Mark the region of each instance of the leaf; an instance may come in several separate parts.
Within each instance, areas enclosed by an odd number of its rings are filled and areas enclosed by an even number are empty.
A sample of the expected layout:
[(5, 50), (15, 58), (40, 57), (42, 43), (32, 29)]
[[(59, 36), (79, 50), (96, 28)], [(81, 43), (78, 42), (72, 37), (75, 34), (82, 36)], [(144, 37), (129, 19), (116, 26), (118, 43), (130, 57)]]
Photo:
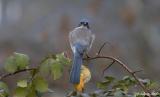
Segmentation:
[(105, 76), (105, 79), (110, 82), (114, 81), (116, 79), (114, 77), (110, 76)]
[(41, 73), (47, 75), (51, 73), (51, 75), (52, 75), (54, 80), (58, 79), (62, 76), (63, 70), (64, 65), (68, 65), (69, 64), (70, 66), (70, 61), (71, 63), (70, 59), (65, 57), (64, 54), (65, 53), (60, 53), (62, 54), (58, 54), (54, 57), (49, 57), (42, 62), (44, 63), (41, 63), (40, 70)]
[(7, 72), (12, 73), (18, 70), (19, 69), (25, 69), (29, 64), (29, 57), (27, 55), (18, 53), (14, 53), (14, 54), (7, 58), (5, 62), (5, 66), (4, 67)]
[(6, 59), (4, 68), (7, 72), (12, 73), (18, 70), (16, 69), (18, 68), (16, 64), (15, 63), (15, 58), (12, 56), (11, 56)]
[(115, 78), (110, 76), (105, 76), (104, 78), (106, 79), (102, 82), (97, 83), (97, 87), (101, 89), (105, 89), (113, 82)]
[(8, 87), (5, 83), (0, 81), (0, 89), (2, 89), (6, 92), (9, 93), (9, 91)]
[(18, 87), (15, 89), (14, 96), (12, 97), (26, 97), (27, 95), (27, 88)]
[(113, 86), (114, 89), (119, 89), (123, 90), (128, 91), (128, 86), (124, 80), (120, 80), (116, 82)]
[(28, 93), (26, 97), (37, 97), (36, 94), (36, 92), (34, 91), (32, 91)]
[(27, 80), (21, 80), (17, 82), (17, 86), (21, 87), (25, 88), (23, 87), (27, 87)]
[(2, 96), (3, 97), (7, 97), (9, 93), (9, 91), (8, 87), (4, 82), (0, 82), (0, 97)]
[(19, 69), (25, 69), (29, 64), (29, 57), (27, 55), (19, 53), (14, 53), (14, 55), (13, 55), (15, 58), (16, 63)]
[(144, 93), (140, 92), (141, 93), (137, 92), (135, 94), (134, 92), (134, 97), (145, 97)]
[(125, 94), (122, 90), (118, 89), (117, 89), (114, 94), (114, 97), (126, 97)]
[(149, 89), (154, 89), (158, 87), (158, 83), (155, 82), (148, 79), (138, 79)]
[(123, 76), (123, 79), (116, 82), (113, 86), (114, 90), (115, 89), (119, 88), (127, 92), (129, 89), (129, 87), (133, 86), (137, 83), (136, 82), (134, 78), (129, 76), (125, 76), (124, 78)]
[(125, 80), (126, 85), (131, 86), (131, 85), (135, 85), (136, 83), (135, 79), (134, 78), (129, 76), (124, 76), (126, 77), (123, 77), (124, 82)]
[(51, 73), (53, 76), (54, 80), (58, 79), (62, 76), (63, 68), (63, 67), (60, 63), (56, 62), (55, 63), (51, 65)]
[(34, 84), (30, 83), (28, 86), (29, 89), (26, 97), (37, 97), (36, 94), (36, 92)]
[(99, 82), (98, 84), (97, 82), (97, 87), (100, 89), (106, 89), (107, 88), (105, 83)]
[(60, 53), (62, 54), (58, 54), (56, 55), (56, 59), (54, 63), (54, 64), (51, 65), (51, 73), (54, 77), (54, 80), (58, 79), (62, 76), (63, 70), (64, 65), (70, 65), (71, 64), (71, 60), (70, 59), (65, 57), (64, 54), (65, 53)]
[(33, 81), (34, 85), (35, 85), (35, 89), (40, 92), (46, 92), (48, 89), (48, 84), (45, 80), (44, 78), (39, 76), (40, 77), (36, 77)]
[(40, 71), (41, 73), (46, 75), (50, 73), (52, 74), (50, 75), (52, 75), (54, 80), (59, 79), (62, 75), (63, 71), (64, 63), (66, 63), (65, 58), (62, 57), (64, 57), (63, 54), (58, 54), (57, 53), (56, 58), (57, 59), (49, 58), (42, 63), (40, 67)]
[(70, 67), (71, 63), (71, 60), (70, 59), (65, 57), (64, 54), (65, 53), (60, 53), (62, 54), (57, 54), (56, 57), (56, 61), (60, 62), (60, 64), (65, 65), (69, 65)]
[(149, 84), (150, 86), (151, 81), (148, 79), (139, 79), (139, 81), (143, 83), (147, 88)]
[(50, 69), (51, 65), (53, 65), (55, 63), (55, 59), (51, 58), (50, 58), (46, 60), (40, 65), (40, 72), (43, 74), (47, 75), (51, 72), (50, 71), (51, 67)]
[(110, 82), (108, 81), (105, 81), (97, 83), (97, 87), (101, 89), (105, 89), (109, 86)]
[(157, 82), (153, 81), (150, 81), (150, 84), (148, 86), (149, 89), (154, 89), (159, 87), (157, 86), (159, 86)]

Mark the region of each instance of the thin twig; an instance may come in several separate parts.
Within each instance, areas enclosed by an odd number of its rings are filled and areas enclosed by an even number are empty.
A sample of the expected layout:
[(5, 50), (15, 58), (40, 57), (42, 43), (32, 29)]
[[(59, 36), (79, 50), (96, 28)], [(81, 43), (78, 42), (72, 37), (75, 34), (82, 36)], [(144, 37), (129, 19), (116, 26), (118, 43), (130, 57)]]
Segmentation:
[(104, 77), (104, 72), (110, 68), (115, 62), (114, 60), (110, 63), (112, 64), (110, 64), (103, 70), (103, 74), (102, 74)]
[(51, 53), (52, 54), (49, 54), (41, 60), (39, 64), (41, 64), (47, 60), (47, 59), (51, 58), (55, 58), (55, 55)]
[(133, 73), (138, 73), (144, 71), (142, 70), (135, 70), (137, 71), (133, 71)]
[(19, 70), (13, 73), (11, 73), (5, 74), (0, 76), (0, 80), (1, 80), (5, 78), (19, 73), (29, 71), (36, 70), (38, 68), (32, 68), (28, 69), (25, 69)]
[(86, 52), (85, 55), (87, 58), (91, 58), (90, 57)]
[(108, 42), (105, 42), (100, 48), (97, 54), (97, 55), (101, 55), (100, 54), (102, 50), (106, 44)]
[(113, 48), (113, 47), (110, 43), (106, 41), (104, 44), (103, 42), (103, 44), (98, 51), (98, 53), (96, 53), (97, 56), (100, 55), (100, 54), (105, 46), (107, 44)]

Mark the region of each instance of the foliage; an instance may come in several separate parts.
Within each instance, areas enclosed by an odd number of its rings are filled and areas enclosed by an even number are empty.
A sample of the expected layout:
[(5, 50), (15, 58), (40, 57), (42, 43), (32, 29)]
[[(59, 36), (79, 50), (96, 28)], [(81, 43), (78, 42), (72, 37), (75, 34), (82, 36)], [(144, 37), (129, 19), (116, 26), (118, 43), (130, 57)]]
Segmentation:
[(9, 93), (9, 90), (7, 85), (5, 85), (7, 84), (1, 81), (0, 82), (0, 97), (7, 97)]
[[(125, 76), (120, 80), (115, 80), (117, 79), (111, 76), (106, 76), (104, 81), (103, 82), (99, 82), (97, 86), (98, 86), (98, 88), (103, 90), (106, 96), (114, 95), (112, 96), (117, 97), (123, 97), (127, 96), (125, 97), (131, 96), (127, 94), (129, 90), (130, 87), (133, 87), (137, 84), (134, 78), (133, 77)], [(107, 84), (101, 84), (105, 82), (110, 82), (106, 85)], [(106, 88), (108, 89), (104, 89), (104, 87)]]
[(5, 66), (6, 67), (4, 67), (7, 72), (12, 73), (18, 70), (24, 69), (27, 68), (28, 64), (29, 66), (29, 57), (27, 55), (18, 53), (14, 53), (14, 54), (10, 56), (6, 59)]
[[(1, 76), (0, 78), (1, 80), (6, 77), (22, 72), (24, 72), (28, 71), (29, 75), (29, 76), (17, 81), (17, 85), (13, 91), (9, 90), (8, 86), (4, 81), (0, 81), (0, 97), (10, 97), (8, 96), (15, 97), (41, 97), (44, 93), (52, 91), (48, 86), (49, 86), (47, 80), (44, 78), (49, 75), (54, 79), (52, 80), (57, 80), (63, 76), (63, 72), (65, 67), (70, 66), (71, 62), (71, 60), (70, 59), (65, 57), (64, 53), (62, 53), (54, 55), (50, 55), (44, 58), (37, 67), (33, 68), (31, 68), (30, 63), (30, 59), (28, 55), (19, 53), (14, 53), (6, 59), (5, 63), (4, 68), (7, 73), (7, 74)], [(97, 83), (97, 90), (93, 92), (88, 94), (86, 93), (78, 93), (74, 92), (73, 95), (67, 97), (73, 97), (71, 96), (78, 97), (150, 97), (142, 91), (137, 88), (138, 84), (137, 80), (133, 77), (129, 76), (125, 76), (121, 79), (116, 79), (115, 77), (111, 76), (105, 76), (103, 81)], [(158, 85), (154, 82), (148, 79), (139, 79), (141, 78), (137, 79), (148, 89), (153, 91), (154, 93), (154, 90)], [(153, 96), (157, 97), (160, 97), (160, 93), (158, 93)]]
[[(125, 76), (121, 79), (119, 79), (119, 80), (112, 76), (105, 76), (103, 81), (97, 83), (97, 88), (99, 89), (93, 92), (88, 94), (84, 93), (74, 93), (74, 92), (69, 96), (67, 97), (72, 97), (74, 94), (74, 97), (150, 97), (148, 93), (140, 92), (141, 91), (137, 89), (138, 87), (137, 88), (137, 83), (135, 79), (134, 78), (129, 76)], [(151, 88), (153, 83), (155, 84), (155, 82), (152, 82), (152, 84), (149, 83), (151, 83), (150, 80), (146, 79), (143, 79), (143, 81), (146, 82), (142, 84), (147, 84), (148, 88)], [(152, 92), (153, 96), (154, 97), (160, 97), (160, 95), (157, 91), (157, 94), (156, 92)]]
[(62, 54), (58, 54), (54, 56), (50, 56), (44, 60), (43, 60), (42, 64), (41, 62), (40, 71), (41, 73), (46, 75), (51, 74), (51, 77), (52, 75), (54, 80), (59, 79), (62, 75), (64, 67), (66, 67), (66, 65), (70, 66), (71, 63), (69, 62), (71, 62), (70, 59), (66, 58), (64, 55), (64, 53), (60, 53)]
[(5, 71), (9, 73), (5, 75), (0, 78), (1, 79), (2, 79), (8, 76), (13, 75), (17, 73), (28, 71), (30, 75), (26, 79), (22, 79), (18, 81), (17, 80), (17, 85), (15, 89), (14, 91), (13, 89), (13, 94), (10, 93), (8, 87), (4, 82), (0, 81), (0, 97), (6, 97), (10, 96), (17, 97), (41, 97), (44, 93), (52, 91), (48, 86), (48, 83), (44, 77), (43, 74), (47, 75), (51, 75), (53, 78), (53, 80), (59, 79), (63, 74), (63, 70), (65, 66), (70, 66), (70, 64), (71, 60), (65, 57), (63, 53), (55, 55), (51, 55), (44, 58), (40, 64), (35, 68), (30, 68), (30, 59), (28, 55), (14, 52), (16, 53), (14, 53), (6, 59), (4, 67)]

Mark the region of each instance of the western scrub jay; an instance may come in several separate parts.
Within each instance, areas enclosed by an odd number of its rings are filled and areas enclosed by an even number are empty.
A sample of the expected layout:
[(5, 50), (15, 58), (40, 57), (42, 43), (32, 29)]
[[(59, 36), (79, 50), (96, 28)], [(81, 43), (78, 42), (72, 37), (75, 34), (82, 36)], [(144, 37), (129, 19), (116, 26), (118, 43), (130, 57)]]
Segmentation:
[(84, 52), (85, 52), (89, 51), (95, 38), (95, 35), (91, 32), (90, 28), (89, 23), (86, 19), (82, 19), (84, 20), (81, 20), (78, 26), (79, 27), (77, 27), (72, 31), (69, 33), (69, 40), (71, 47), (71, 48), (73, 52), (74, 57), (73, 59), (73, 63), (70, 74), (70, 82), (74, 84), (76, 84), (80, 83), (80, 79), (81, 65), (83, 64), (82, 60)]

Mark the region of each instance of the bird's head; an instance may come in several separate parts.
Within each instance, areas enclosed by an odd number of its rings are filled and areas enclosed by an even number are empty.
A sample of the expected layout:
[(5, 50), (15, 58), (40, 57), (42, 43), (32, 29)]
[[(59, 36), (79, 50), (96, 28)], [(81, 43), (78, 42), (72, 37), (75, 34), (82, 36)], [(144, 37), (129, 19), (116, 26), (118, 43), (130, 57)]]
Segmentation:
[(82, 19), (79, 24), (78, 26), (80, 27), (81, 26), (87, 27), (89, 29), (90, 28), (89, 23), (87, 19)]

